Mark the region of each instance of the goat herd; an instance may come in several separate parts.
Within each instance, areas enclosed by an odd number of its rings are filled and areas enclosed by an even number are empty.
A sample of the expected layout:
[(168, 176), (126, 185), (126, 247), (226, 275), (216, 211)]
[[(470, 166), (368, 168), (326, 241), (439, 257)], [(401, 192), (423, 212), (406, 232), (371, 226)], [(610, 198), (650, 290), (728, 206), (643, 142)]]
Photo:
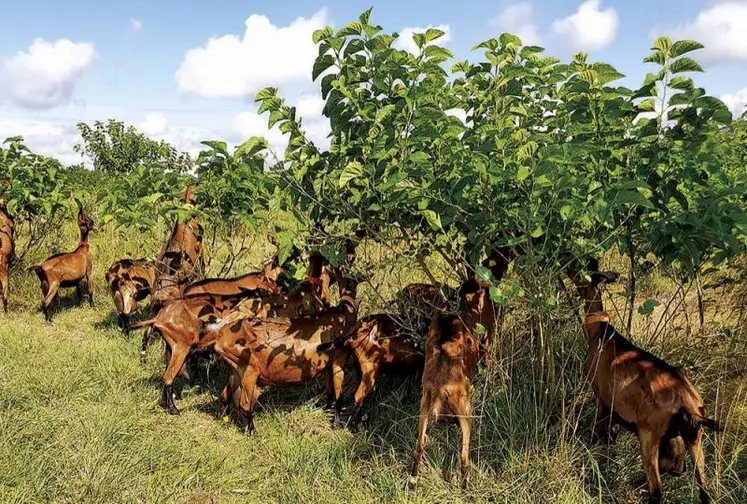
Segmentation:
[[(308, 254), (308, 278), (291, 294), (277, 282), (285, 274), (276, 254), (257, 272), (230, 279), (208, 279), (193, 283), (199, 271), (202, 249), (202, 228), (195, 217), (176, 225), (153, 266), (146, 260), (124, 259), (116, 262), (105, 274), (124, 332), (144, 328), (141, 358), (144, 362), (148, 342), (154, 330), (163, 337), (168, 364), (163, 376), (163, 406), (172, 414), (180, 413), (174, 402), (173, 385), (177, 375), (188, 379), (187, 358), (211, 349), (226, 362), (232, 371), (220, 397), (224, 415), (232, 404), (243, 412), (245, 430), (253, 432), (253, 411), (264, 387), (304, 383), (324, 374), (330, 407), (334, 403), (334, 426), (341, 426), (341, 392), (347, 360), (352, 357), (361, 369), (361, 379), (355, 393), (352, 420), (355, 431), (362, 427), (362, 407), (384, 367), (422, 372), (422, 394), (417, 441), (412, 476), (416, 476), (424, 454), (427, 426), (440, 419), (458, 423), (462, 433), (461, 468), (463, 485), (467, 484), (472, 411), (470, 384), (478, 365), (488, 366), (491, 342), (502, 316), (488, 295), (488, 285), (475, 273), (456, 289), (456, 311), (435, 285), (411, 284), (400, 293), (411, 305), (431, 311), (412, 331), (403, 328), (399, 314), (375, 314), (358, 319), (357, 285), (366, 279), (351, 272), (355, 256), (355, 241), (346, 242), (347, 261), (333, 268), (318, 252)], [(720, 430), (717, 422), (706, 415), (703, 401), (681, 368), (674, 367), (632, 344), (610, 324), (610, 317), (602, 305), (602, 285), (616, 280), (617, 274), (600, 272), (596, 261), (589, 262), (582, 276), (581, 267), (569, 272), (584, 303), (584, 326), (590, 342), (584, 368), (597, 400), (596, 439), (613, 442), (621, 426), (637, 434), (651, 502), (661, 501), (661, 473), (683, 474), (686, 452), (690, 452), (702, 502), (708, 502), (701, 428)], [(87, 239), (94, 224), (78, 201), (79, 244), (73, 252), (55, 255), (31, 268), (41, 280), (43, 314), (51, 322), (50, 305), (60, 287), (75, 287), (82, 300), (82, 279), (86, 280), (89, 303), (93, 306), (92, 260)], [(14, 226), (6, 208), (0, 203), (0, 293), (7, 312), (8, 262), (13, 250)], [(499, 281), (516, 253), (509, 248), (492, 248), (483, 263)], [(130, 316), (138, 311), (137, 302), (151, 295), (150, 319), (131, 325)], [(340, 302), (331, 306), (329, 288), (337, 283)], [(194, 202), (191, 185), (182, 194), (188, 202)], [(302, 254), (294, 248), (287, 261), (297, 261)], [(426, 334), (424, 350), (418, 342), (418, 335)]]

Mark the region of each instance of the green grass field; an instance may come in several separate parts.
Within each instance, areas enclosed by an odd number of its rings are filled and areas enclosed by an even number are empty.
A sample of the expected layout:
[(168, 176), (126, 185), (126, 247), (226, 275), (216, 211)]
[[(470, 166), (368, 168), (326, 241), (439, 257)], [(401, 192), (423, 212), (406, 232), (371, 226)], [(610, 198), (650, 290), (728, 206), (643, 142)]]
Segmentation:
[[(428, 454), (417, 489), (408, 489), (408, 476), (415, 444), (419, 395), (418, 378), (393, 375), (383, 377), (368, 406), (367, 431), (357, 435), (330, 427), (331, 414), (322, 408), (323, 385), (267, 391), (255, 416), (257, 434), (250, 438), (219, 417), (217, 397), (226, 375), (222, 362), (201, 361), (177, 403), (183, 414), (173, 418), (159, 407), (163, 364), (161, 339), (150, 347), (147, 366), (138, 363), (140, 333), (127, 340), (117, 328), (112, 303), (103, 286), (103, 272), (116, 257), (155, 253), (156, 242), (140, 251), (120, 242), (113, 233), (93, 237), (97, 308), (76, 304), (73, 290), (64, 290), (51, 326), (37, 310), (38, 281), (22, 270), (15, 270), (11, 313), (0, 317), (0, 502), (58, 503), (381, 502), (633, 503), (641, 499), (645, 483), (634, 436), (626, 434), (612, 448), (591, 444), (592, 396), (580, 373), (586, 343), (568, 308), (563, 317), (529, 317), (529, 312), (518, 306), (507, 319), (496, 355), (498, 365), (475, 380), (472, 482), (467, 490), (459, 490), (458, 459), (459, 434), (456, 426), (431, 428)], [(706, 436), (709, 483), (716, 503), (747, 503), (747, 338), (736, 316), (724, 303), (742, 304), (741, 296), (726, 287), (706, 290), (707, 321), (702, 333), (691, 319), (693, 300), (688, 293), (666, 332), (654, 333), (653, 327), (674, 287), (659, 277), (641, 281), (645, 294), (663, 301), (652, 322), (636, 317), (636, 342), (676, 364), (686, 365), (710, 409), (727, 428), (723, 434)], [(698, 488), (689, 472), (679, 479), (665, 478), (665, 502), (696, 502)], [(366, 312), (375, 304), (374, 288), (366, 287), (361, 294)], [(347, 403), (357, 382), (357, 371), (351, 367), (346, 385)], [(508, 281), (523, 281), (516, 270)]]

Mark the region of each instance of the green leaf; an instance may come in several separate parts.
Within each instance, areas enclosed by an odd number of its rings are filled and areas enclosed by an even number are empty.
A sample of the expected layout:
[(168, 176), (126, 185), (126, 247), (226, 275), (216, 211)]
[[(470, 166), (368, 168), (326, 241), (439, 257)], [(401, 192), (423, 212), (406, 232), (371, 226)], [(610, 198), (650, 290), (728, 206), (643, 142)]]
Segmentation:
[(670, 49), (672, 46), (672, 41), (670, 37), (666, 36), (661, 36), (654, 40), (652, 49), (658, 50), (665, 55), (669, 54)]
[(352, 161), (346, 165), (341, 174), (339, 180), (339, 187), (342, 188), (346, 186), (350, 181), (357, 178), (361, 176), (363, 172), (363, 167), (361, 163), (357, 161)]
[(671, 58), (676, 58), (690, 52), (705, 48), (702, 44), (696, 41), (690, 40), (681, 40), (674, 43), (671, 47), (669, 53)]
[(681, 57), (673, 62), (669, 67), (670, 72), (673, 74), (688, 72), (703, 72), (702, 67), (694, 60), (688, 57)]
[(255, 101), (261, 101), (277, 96), (277, 88), (273, 87), (266, 87), (257, 92), (255, 96)]
[(288, 257), (293, 246), (294, 236), (292, 232), (288, 231), (284, 231), (278, 235), (279, 240), (279, 250), (278, 259), (280, 266), (284, 263)]
[(622, 190), (617, 193), (615, 197), (615, 203), (620, 204), (628, 204), (641, 206), (652, 209), (655, 208), (651, 201), (647, 199), (644, 195), (637, 191), (633, 190)]
[(320, 75), (328, 69), (335, 65), (335, 58), (331, 55), (327, 54), (317, 58), (313, 66), (312, 76), (312, 80), (316, 80)]
[(656, 307), (660, 305), (658, 301), (654, 299), (648, 299), (641, 304), (638, 309), (638, 313), (642, 315), (647, 316), (651, 315)]
[(333, 30), (331, 26), (327, 26), (326, 28), (320, 29), (314, 31), (312, 37), (314, 44), (318, 44), (321, 41), (329, 37), (333, 34)]
[(428, 28), (425, 33), (424, 40), (425, 44), (429, 44), (437, 40), (445, 35), (445, 31), (435, 28)]
[(529, 177), (530, 171), (529, 173), (529, 168), (523, 165), (520, 165), (517, 170), (516, 177), (517, 182), (521, 182), (525, 180)]
[(440, 216), (436, 212), (432, 210), (426, 209), (428, 210), (422, 210), (421, 213), (426, 219), (426, 220), (431, 227), (436, 230), (442, 230), (442, 224)]
[(545, 232), (542, 226), (538, 224), (532, 232), (531, 235), (532, 238), (538, 238), (545, 234)]
[(483, 282), (492, 283), (493, 279), (492, 273), (490, 269), (484, 266), (477, 266), (475, 269), (475, 273)]
[(561, 207), (560, 212), (561, 220), (566, 221), (569, 219), (573, 212), (573, 206), (569, 204), (566, 204)]

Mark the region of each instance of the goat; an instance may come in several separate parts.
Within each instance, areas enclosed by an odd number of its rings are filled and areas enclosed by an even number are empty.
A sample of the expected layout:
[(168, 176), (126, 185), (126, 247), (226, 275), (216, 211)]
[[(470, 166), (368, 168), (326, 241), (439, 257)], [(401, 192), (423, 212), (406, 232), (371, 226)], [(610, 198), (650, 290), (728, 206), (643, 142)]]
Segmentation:
[(321, 301), (317, 304), (307, 303), (305, 299), (320, 299), (320, 293), (313, 292), (330, 283), (325, 269), (320, 282), (306, 282), (297, 293), (286, 296), (270, 296), (261, 300), (262, 314), (252, 313), (247, 302), (253, 300), (245, 297), (246, 292), (239, 296), (194, 295), (169, 302), (152, 319), (134, 325), (135, 328), (151, 328), (160, 334), (167, 346), (168, 365), (162, 376), (164, 385), (162, 406), (172, 414), (180, 414), (173, 401), (173, 384), (178, 374), (188, 378), (185, 368), (186, 361), (192, 350), (207, 350), (213, 345), (219, 329), (228, 323), (233, 323), (241, 319), (257, 315), (272, 316), (297, 316), (313, 314), (322, 308)]
[[(262, 290), (268, 294), (280, 294), (284, 292), (277, 284), (278, 279), (282, 276), (283, 271), (278, 262), (279, 251), (276, 251), (272, 258), (263, 264), (261, 271), (249, 273), (238, 277), (228, 279), (214, 278), (205, 279), (191, 284), (184, 289), (182, 296), (188, 296), (198, 294), (208, 294), (224, 296), (238, 295), (248, 291)], [(301, 253), (294, 246), (287, 260), (291, 261), (296, 259)]]
[(328, 385), (332, 384), (332, 392), (335, 404), (334, 427), (340, 427), (341, 392), (344, 375), (344, 368), (348, 355), (345, 349), (326, 351), (318, 349), (321, 345), (345, 337), (356, 322), (358, 309), (356, 298), (358, 280), (347, 277), (337, 277), (341, 296), (338, 305), (305, 317), (285, 317), (269, 319), (244, 319), (221, 329), (214, 348), (232, 369), (232, 375), (220, 400), (226, 405), (230, 400), (244, 412), (246, 432), (254, 432), (253, 411), (264, 387), (272, 385), (294, 385), (308, 382), (325, 371), (329, 372)]
[(7, 210), (4, 199), (0, 199), (0, 299), (2, 299), (4, 312), (7, 313), (8, 309), (9, 281), (9, 272), (10, 262), (14, 252), (15, 228), (15, 224), (14, 220)]
[[(203, 228), (193, 215), (184, 223), (176, 222), (157, 259), (155, 283), (151, 291), (150, 317), (153, 318), (164, 305), (169, 301), (179, 298), (186, 287), (195, 277), (202, 254)], [(152, 332), (150, 328), (146, 328), (143, 335), (141, 350), (141, 362), (146, 363), (146, 352)], [(196, 201), (192, 193), (197, 184), (189, 184), (182, 194), (186, 203), (193, 205)]]
[[(471, 299), (463, 300), (464, 309), (461, 315), (469, 331), (480, 341), (480, 352), (481, 356), (480, 363), (486, 367), (489, 367), (493, 341), (503, 319), (502, 310), (490, 299), (489, 290), (489, 285), (476, 274), (468, 280), (469, 285), (462, 285), (462, 292)], [(486, 259), (480, 264), (490, 270), (494, 281), (498, 282), (502, 279), (515, 255), (514, 249), (507, 247), (491, 249)]]
[(337, 346), (346, 346), (354, 355), (361, 372), (361, 379), (355, 393), (353, 413), (354, 431), (360, 431), (362, 427), (362, 409), (365, 400), (374, 389), (378, 375), (384, 368), (395, 369), (401, 371), (422, 371), (424, 360), (423, 352), (417, 340), (402, 326), (400, 318), (394, 315), (381, 313), (367, 316), (359, 320), (351, 332), (351, 336), (339, 342)]
[(119, 316), (119, 325), (128, 336), (130, 329), (130, 316), (139, 310), (137, 303), (149, 296), (155, 282), (155, 268), (146, 259), (132, 259), (126, 258), (115, 262), (106, 272), (105, 279)]
[(589, 339), (589, 346), (585, 363), (585, 373), (592, 386), (597, 402), (595, 432), (614, 441), (621, 426), (633, 431), (638, 437), (643, 464), (647, 479), (650, 503), (659, 503), (662, 496), (661, 471), (677, 475), (684, 473), (686, 449), (690, 453), (702, 503), (709, 503), (710, 499), (706, 486), (705, 460), (702, 444), (702, 427), (717, 431), (721, 428), (717, 421), (706, 415), (704, 402), (689, 380), (684, 369), (673, 366), (634, 345), (611, 325), (609, 315), (603, 308), (601, 285), (617, 281), (618, 273), (600, 272), (597, 260), (592, 260), (586, 269), (591, 273), (588, 281), (575, 271), (569, 272), (584, 302), (584, 327)]
[(86, 281), (90, 307), (94, 307), (94, 288), (92, 278), (92, 262), (88, 237), (89, 233), (94, 230), (94, 222), (86, 213), (80, 201), (76, 199), (79, 211), (77, 219), (80, 232), (80, 240), (76, 249), (72, 252), (62, 253), (53, 255), (37, 265), (30, 267), (28, 271), (35, 271), (41, 283), (42, 297), (41, 309), (47, 321), (52, 322), (50, 306), (60, 287), (76, 287), (79, 300), (82, 300), (82, 290), (80, 284), (84, 278)]
[[(480, 355), (480, 345), (459, 315), (436, 312), (432, 317), (426, 338), (425, 363), (422, 378), (422, 396), (420, 406), (417, 446), (411, 476), (416, 479), (425, 450), (426, 432), (429, 423), (444, 419), (458, 422), (462, 433), (461, 468), (463, 489), (467, 485), (470, 466), (469, 457), (469, 449), (471, 434), (471, 381), (475, 373)], [(473, 292), (477, 284), (467, 280), (460, 289), (461, 307), (462, 312), (472, 309), (470, 305), (480, 298)]]

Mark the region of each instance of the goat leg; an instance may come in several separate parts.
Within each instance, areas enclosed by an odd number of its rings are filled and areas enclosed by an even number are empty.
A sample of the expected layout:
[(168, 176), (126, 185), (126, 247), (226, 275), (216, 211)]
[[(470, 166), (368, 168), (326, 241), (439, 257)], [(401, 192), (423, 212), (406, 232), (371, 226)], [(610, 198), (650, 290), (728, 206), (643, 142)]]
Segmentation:
[(331, 368), (335, 405), (333, 428), (337, 429), (342, 427), (341, 413), (342, 403), (342, 388), (344, 380), (344, 367), (347, 360), (347, 351), (343, 349), (335, 351)]
[(363, 428), (362, 416), (363, 412), (363, 403), (373, 390), (376, 382), (380, 364), (375, 361), (365, 361), (360, 363), (361, 373), (361, 381), (355, 393), (353, 415), (354, 425), (354, 432), (360, 432)]
[(48, 291), (46, 292), (41, 305), (41, 309), (45, 316), (46, 321), (50, 323), (52, 322), (52, 318), (51, 313), (50, 306), (52, 302), (56, 295), (59, 288), (59, 284), (51, 282), (48, 285)]
[(659, 447), (663, 436), (649, 428), (644, 427), (639, 429), (639, 437), (641, 456), (648, 485), (649, 496), (648, 499), (649, 504), (660, 504), (662, 496), (662, 483), (658, 465), (659, 453)]
[(141, 348), (140, 356), (140, 360), (141, 364), (145, 364), (147, 359), (147, 349), (151, 336), (152, 327), (146, 327), (143, 333)]
[(430, 402), (428, 394), (424, 393), (421, 402), (418, 431), (418, 438), (414, 461), (411, 473), (411, 478), (417, 478), (420, 465), (425, 452), (426, 434), (429, 421), (430, 409)]
[(172, 415), (179, 415), (180, 413), (174, 402), (173, 385), (164, 385), (163, 390), (163, 394), (161, 406), (165, 408)]
[(699, 427), (694, 440), (690, 447), (690, 452), (693, 464), (697, 482), (699, 486), (699, 494), (701, 504), (708, 504), (712, 501), (706, 487), (705, 460), (702, 444), (702, 429)]

